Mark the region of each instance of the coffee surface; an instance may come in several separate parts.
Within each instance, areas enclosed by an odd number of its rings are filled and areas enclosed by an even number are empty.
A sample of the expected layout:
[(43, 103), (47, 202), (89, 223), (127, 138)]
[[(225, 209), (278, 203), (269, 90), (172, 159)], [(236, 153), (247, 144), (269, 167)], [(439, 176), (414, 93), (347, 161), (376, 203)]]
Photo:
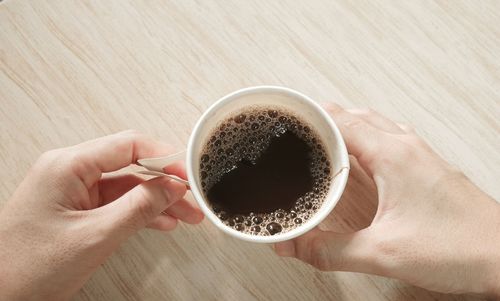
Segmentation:
[(322, 143), (313, 129), (307, 124), (282, 108), (265, 106), (249, 108), (229, 117), (216, 128), (206, 143), (200, 159), (200, 176), (203, 192), (210, 203), (215, 214), (227, 225), (239, 231), (255, 235), (272, 235), (290, 230), (307, 221), (321, 206), (331, 181), (331, 166)]
[(237, 163), (234, 169), (222, 175), (219, 181), (208, 190), (208, 198), (222, 207), (228, 213), (232, 215), (236, 214), (263, 213), (271, 212), (278, 209), (291, 210), (297, 199), (313, 189), (313, 181), (309, 170), (311, 150), (309, 146), (292, 132), (287, 132), (280, 136), (272, 138), (270, 144), (254, 162), (244, 159)]

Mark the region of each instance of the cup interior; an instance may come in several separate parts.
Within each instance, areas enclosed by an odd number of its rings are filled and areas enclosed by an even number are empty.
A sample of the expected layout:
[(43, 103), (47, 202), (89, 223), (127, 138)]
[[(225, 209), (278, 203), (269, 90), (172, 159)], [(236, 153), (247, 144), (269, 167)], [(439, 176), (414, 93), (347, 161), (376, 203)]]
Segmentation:
[[(186, 167), (192, 192), (198, 204), (209, 220), (226, 233), (241, 239), (255, 242), (272, 243), (290, 239), (305, 233), (317, 225), (328, 215), (338, 202), (347, 182), (349, 165), (348, 154), (340, 132), (334, 122), (323, 109), (311, 99), (296, 91), (284, 87), (266, 86), (259, 86), (236, 91), (222, 98), (211, 106), (201, 117), (195, 127), (188, 144)], [(332, 181), (327, 194), (320, 209), (308, 220), (302, 225), (287, 232), (277, 234), (270, 236), (260, 236), (243, 233), (225, 225), (212, 211), (210, 205), (201, 188), (200, 169), (200, 161), (203, 148), (213, 132), (221, 122), (248, 107), (267, 105), (282, 108), (309, 124), (318, 135), (322, 141), (332, 166), (332, 175), (340, 172)]]

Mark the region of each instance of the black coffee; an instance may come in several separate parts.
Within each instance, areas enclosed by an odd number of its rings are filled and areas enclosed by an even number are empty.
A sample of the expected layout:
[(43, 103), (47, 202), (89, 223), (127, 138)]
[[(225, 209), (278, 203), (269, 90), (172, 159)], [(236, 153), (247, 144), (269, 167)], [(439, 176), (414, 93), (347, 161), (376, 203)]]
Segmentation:
[(331, 167), (322, 143), (317, 135), (309, 125), (281, 108), (265, 106), (267, 107), (252, 107), (232, 116), (220, 124), (206, 142), (200, 162), (200, 175), (203, 192), (212, 205), (212, 209), (223, 222), (239, 231), (255, 235), (272, 235), (290, 230), (307, 221), (321, 206), (331, 181)]

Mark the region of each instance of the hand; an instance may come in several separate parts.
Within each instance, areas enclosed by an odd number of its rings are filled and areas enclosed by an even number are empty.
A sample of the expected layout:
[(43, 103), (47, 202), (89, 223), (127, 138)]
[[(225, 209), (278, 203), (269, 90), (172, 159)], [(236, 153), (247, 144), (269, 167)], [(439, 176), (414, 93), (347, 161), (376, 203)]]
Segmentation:
[[(132, 131), (127, 131), (70, 147), (49, 151), (41, 156), (0, 213), (0, 300), (66, 300), (77, 291), (97, 268), (122, 242), (142, 228), (147, 227), (163, 230), (171, 230), (175, 228), (178, 219), (188, 223), (199, 223), (203, 217), (201, 211), (182, 198), (186, 192), (186, 186), (165, 178), (157, 178), (146, 181), (132, 175), (110, 176), (103, 174), (125, 167), (141, 158), (168, 155), (173, 149)], [(174, 165), (166, 168), (166, 172), (186, 178), (183, 166)]]
[(294, 240), (276, 244), (275, 249), (279, 255), (295, 257), (325, 271), (336, 270), (369, 273), (400, 279), (414, 285), (441, 292), (452, 293), (461, 293), (465, 292), (491, 294), (500, 294), (500, 205), (476, 187), (460, 172), (445, 162), (408, 126), (397, 124), (373, 111), (345, 110), (335, 105), (327, 105), (327, 109), (341, 130), (350, 154), (356, 158), (363, 169), (373, 178), (378, 190), (378, 209), (374, 219), (369, 227), (358, 232), (345, 234), (323, 231), (318, 228)]

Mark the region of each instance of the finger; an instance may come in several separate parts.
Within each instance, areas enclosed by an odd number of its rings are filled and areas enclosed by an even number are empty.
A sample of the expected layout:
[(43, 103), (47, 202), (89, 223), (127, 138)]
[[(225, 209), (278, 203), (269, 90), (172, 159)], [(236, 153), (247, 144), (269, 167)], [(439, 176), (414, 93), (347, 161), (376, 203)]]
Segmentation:
[(299, 258), (308, 257), (303, 253), (309, 250), (307, 247), (307, 243), (311, 241), (315, 237), (323, 231), (316, 227), (311, 230), (304, 235), (294, 239), (282, 242), (276, 243), (274, 247), (276, 252), (279, 256), (288, 257), (294, 257)]
[(294, 257), (307, 263), (321, 270), (330, 271), (336, 270), (341, 271), (368, 272), (373, 272), (374, 263), (372, 248), (369, 238), (363, 230), (354, 233), (346, 234), (337, 233), (316, 229), (291, 241), (283, 242), (276, 244), (275, 248), (278, 255), (285, 256)]
[(180, 161), (179, 161), (165, 167), (163, 169), (165, 173), (175, 175), (181, 178), (182, 179), (187, 180), (187, 176), (184, 162)]
[(202, 221), (204, 216), (201, 210), (197, 207), (188, 201), (183, 199), (177, 202), (165, 210), (165, 213), (180, 220), (189, 224), (197, 224)]
[(158, 230), (163, 231), (169, 231), (173, 230), (176, 227), (178, 220), (174, 217), (168, 215), (162, 214), (153, 219), (147, 226), (149, 228)]
[(378, 160), (377, 156), (383, 153), (386, 148), (393, 143), (389, 134), (374, 127), (361, 118), (347, 112), (339, 107), (333, 107), (329, 105), (326, 108), (339, 128), (341, 132), (347, 147), (349, 153), (355, 156), (363, 169), (370, 175), (373, 176), (379, 171), (377, 167)]
[(146, 136), (135, 131), (125, 131), (116, 134), (96, 139), (68, 148), (73, 166), (72, 170), (83, 180), (88, 188), (100, 179), (102, 173), (107, 172), (114, 171), (127, 166), (142, 158), (164, 156), (173, 153), (174, 149), (170, 146), (164, 143), (153, 140)]
[(317, 235), (313, 242), (313, 247), (310, 253), (313, 263), (321, 270), (329, 270), (348, 271), (370, 273), (374, 273), (374, 244), (371, 243), (370, 237), (366, 234), (365, 229), (354, 233), (337, 233), (329, 231), (323, 231)]
[(403, 134), (405, 133), (396, 123), (377, 112), (373, 110), (369, 109), (349, 109), (345, 111), (362, 119), (376, 128), (389, 133), (396, 134)]
[[(144, 182), (144, 179), (130, 174), (120, 175), (104, 177), (99, 182), (99, 190), (100, 200), (98, 207), (105, 205), (115, 200), (136, 186)], [(178, 218), (187, 223), (198, 223), (203, 219), (203, 215), (200, 209), (189, 202), (185, 200), (182, 200), (173, 205), (174, 209), (168, 209)], [(174, 174), (181, 177), (182, 173), (168, 173), (170, 174)]]
[(297, 238), (293, 240), (295, 253), (293, 257), (295, 257), (310, 264), (315, 265), (311, 260), (313, 257), (311, 253), (312, 249), (312, 244), (315, 240), (317, 236), (324, 232), (317, 227), (310, 231), (304, 235)]
[(160, 215), (162, 211), (169, 207), (182, 198), (186, 192), (186, 186), (177, 182), (164, 177), (157, 177), (139, 184), (131, 190), (120, 197), (115, 201), (95, 210), (106, 216), (110, 226), (114, 229), (123, 229), (125, 233), (129, 235), (151, 223), (154, 218)]
[(294, 257), (295, 255), (295, 244), (293, 240), (289, 240), (287, 241), (279, 242), (274, 245), (274, 249), (277, 254), (278, 255), (284, 257)]
[(129, 174), (124, 175), (104, 176), (99, 182), (100, 204), (97, 206), (102, 206), (107, 204), (115, 200), (136, 186), (144, 182), (145, 180), (139, 177)]
[(320, 105), (331, 115), (336, 115), (337, 113), (344, 112), (344, 108), (338, 104), (333, 102), (324, 102)]

